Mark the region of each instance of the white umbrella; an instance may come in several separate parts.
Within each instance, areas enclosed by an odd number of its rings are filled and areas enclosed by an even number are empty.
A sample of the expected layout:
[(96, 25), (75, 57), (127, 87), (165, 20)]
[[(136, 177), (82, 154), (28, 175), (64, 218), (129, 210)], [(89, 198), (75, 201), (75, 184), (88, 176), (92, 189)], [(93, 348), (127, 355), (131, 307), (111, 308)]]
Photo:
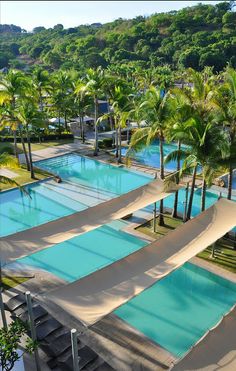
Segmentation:
[[(50, 123), (59, 124), (59, 118), (53, 118), (49, 119), (49, 121)], [(66, 123), (65, 122), (64, 118), (60, 118), (60, 123), (62, 124)]]

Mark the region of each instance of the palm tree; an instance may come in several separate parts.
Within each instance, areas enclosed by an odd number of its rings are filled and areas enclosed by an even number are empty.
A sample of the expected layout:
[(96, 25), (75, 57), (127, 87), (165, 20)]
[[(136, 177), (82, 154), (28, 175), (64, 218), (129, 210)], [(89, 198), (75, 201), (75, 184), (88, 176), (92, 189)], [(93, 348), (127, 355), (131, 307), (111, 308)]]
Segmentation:
[(206, 187), (211, 184), (214, 175), (222, 158), (226, 157), (228, 153), (228, 143), (226, 134), (215, 125), (214, 121), (206, 123), (203, 121), (195, 118), (186, 123), (184, 133), (184, 143), (189, 145), (183, 149), (171, 152), (166, 158), (166, 162), (174, 160), (178, 157), (184, 159), (182, 167), (179, 173), (181, 176), (190, 171), (193, 171), (193, 176), (187, 215), (187, 221), (191, 216), (195, 182), (197, 170), (201, 168), (203, 180), (202, 181), (201, 206), (201, 211), (205, 210)]
[[(164, 180), (164, 155), (163, 146), (168, 114), (167, 113), (167, 95), (163, 99), (161, 90), (151, 85), (146, 92), (144, 98), (144, 100), (140, 106), (140, 114), (143, 120), (147, 121), (148, 127), (140, 128), (132, 135), (129, 148), (128, 155), (131, 149), (137, 150), (145, 145), (149, 145), (155, 139), (159, 138), (160, 165), (160, 178)], [(160, 211), (159, 224), (160, 226), (164, 225), (164, 218), (163, 214), (164, 208), (163, 199), (160, 202)]]
[(33, 179), (35, 179), (35, 177), (32, 158), (31, 143), (31, 131), (32, 133), (34, 127), (38, 127), (43, 126), (44, 120), (44, 116), (42, 112), (38, 111), (38, 110), (37, 106), (33, 100), (25, 100), (23, 101), (22, 101), (18, 108), (18, 111), (17, 118), (19, 121), (20, 125), (22, 125), (22, 130), (24, 130), (26, 134), (28, 149), (29, 162), (31, 177)]
[(41, 67), (37, 66), (33, 71), (32, 75), (33, 81), (34, 84), (38, 94), (39, 106), (41, 112), (43, 112), (43, 96), (46, 92), (47, 94), (51, 92), (52, 88), (50, 81), (49, 75), (48, 71), (45, 70)]
[(216, 105), (218, 109), (218, 113), (217, 118), (218, 123), (223, 124), (224, 127), (228, 134), (228, 138), (230, 147), (228, 160), (225, 160), (221, 163), (227, 165), (229, 171), (228, 176), (228, 192), (227, 197), (230, 201), (232, 194), (233, 165), (235, 165), (235, 158), (236, 136), (236, 71), (228, 66), (224, 74), (225, 79), (225, 83), (220, 85), (216, 90), (213, 98)]
[[(181, 154), (181, 144), (184, 139), (185, 126), (188, 121), (191, 117), (192, 110), (188, 100), (183, 92), (179, 88), (175, 88), (170, 91), (167, 101), (169, 116), (167, 123), (166, 134), (166, 139), (172, 142), (176, 140), (177, 142), (176, 170), (175, 177), (176, 184), (178, 185), (180, 180), (179, 174), (180, 170)], [(175, 194), (174, 204), (172, 212), (172, 217), (177, 217), (179, 191), (177, 190)], [(164, 163), (168, 163), (170, 157), (166, 156)]]
[(192, 204), (197, 170), (201, 167), (203, 176), (202, 187), (201, 210), (205, 210), (205, 197), (207, 184), (210, 184), (212, 177), (219, 163), (220, 159), (225, 157), (228, 151), (227, 144), (227, 139), (224, 133), (215, 124), (216, 115), (215, 104), (213, 101), (212, 78), (210, 69), (206, 69), (203, 74), (197, 72), (192, 70), (190, 72), (191, 79), (193, 83), (193, 88), (182, 89), (180, 94), (183, 96), (185, 109), (189, 117), (186, 122), (179, 123), (173, 126), (173, 137), (190, 146), (182, 150), (173, 152), (167, 156), (166, 161), (181, 158), (185, 159), (181, 171), (181, 175), (191, 168), (193, 176), (187, 213), (187, 220), (191, 217)]
[(96, 68), (98, 69), (90, 69), (87, 71), (86, 78), (87, 82), (86, 87), (87, 92), (93, 97), (94, 105), (94, 125), (95, 135), (94, 152), (94, 156), (98, 156), (98, 126), (97, 128), (98, 114), (99, 116), (98, 109), (99, 105), (98, 100), (99, 95), (103, 94), (104, 74), (104, 70), (100, 67)]
[[(23, 73), (19, 71), (14, 70), (10, 70), (7, 74), (1, 77), (0, 82), (0, 105), (8, 105), (9, 107), (8, 111), (11, 116), (12, 122), (15, 122), (15, 116), (14, 118), (16, 103), (17, 99), (25, 97), (27, 93), (30, 94), (30, 86), (29, 81)], [(12, 124), (12, 128), (14, 137), (14, 149), (16, 158), (18, 158), (17, 141), (17, 126)]]
[(80, 131), (82, 142), (83, 143), (85, 142), (84, 125), (84, 117), (89, 107), (90, 103), (90, 98), (88, 93), (86, 89), (86, 85), (82, 79), (80, 79), (74, 84), (72, 85), (74, 86), (75, 102), (76, 110), (79, 116), (80, 126)]

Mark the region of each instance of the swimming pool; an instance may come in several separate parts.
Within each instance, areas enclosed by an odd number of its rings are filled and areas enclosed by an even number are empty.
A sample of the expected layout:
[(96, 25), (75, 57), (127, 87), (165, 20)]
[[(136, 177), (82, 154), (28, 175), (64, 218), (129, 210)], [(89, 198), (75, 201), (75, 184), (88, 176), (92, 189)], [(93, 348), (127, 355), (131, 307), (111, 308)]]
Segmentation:
[(63, 182), (58, 184), (51, 180), (42, 181), (26, 186), (26, 189), (30, 192), (30, 197), (23, 195), (18, 188), (0, 193), (0, 237), (4, 236), (36, 226), (69, 215), (106, 200), (112, 198), (148, 183), (152, 177), (135, 172), (98, 162), (91, 159), (86, 159), (75, 154), (70, 154), (55, 158), (37, 162), (37, 166), (47, 170), (52, 170), (63, 178)]
[(119, 230), (126, 225), (126, 221), (116, 221), (87, 233), (73, 238), (25, 257), (17, 260), (17, 262), (23, 264), (36, 268), (43, 269), (69, 282), (72, 282), (108, 265), (120, 259), (145, 246), (147, 243), (134, 236), (133, 236)]
[(70, 154), (36, 162), (36, 166), (58, 175), (63, 179), (67, 181), (71, 181), (73, 183), (78, 183), (82, 185), (91, 187), (94, 189), (111, 192), (115, 195), (120, 195), (126, 193), (147, 183), (151, 180), (150, 176), (133, 171), (128, 170), (125, 168), (118, 167), (92, 159), (80, 156), (77, 154)]
[(174, 355), (179, 358), (183, 357), (190, 349), (208, 330), (216, 325), (221, 319), (236, 303), (236, 284), (222, 278), (191, 263), (186, 263), (180, 268), (170, 274), (128, 302), (117, 309), (114, 313), (123, 320)]
[[(154, 141), (153, 143), (136, 152), (134, 156), (135, 159), (139, 162), (146, 165), (153, 167), (160, 168), (160, 158), (159, 143), (158, 141)], [(173, 142), (171, 143), (164, 143), (163, 149), (164, 153), (164, 156), (177, 149), (177, 144)], [(176, 170), (176, 161), (172, 161), (165, 165), (165, 169), (171, 171)], [(122, 148), (122, 155), (125, 156), (127, 151), (127, 148)], [(182, 144), (182, 148), (187, 148), (187, 146)], [(181, 163), (182, 165), (182, 160)]]

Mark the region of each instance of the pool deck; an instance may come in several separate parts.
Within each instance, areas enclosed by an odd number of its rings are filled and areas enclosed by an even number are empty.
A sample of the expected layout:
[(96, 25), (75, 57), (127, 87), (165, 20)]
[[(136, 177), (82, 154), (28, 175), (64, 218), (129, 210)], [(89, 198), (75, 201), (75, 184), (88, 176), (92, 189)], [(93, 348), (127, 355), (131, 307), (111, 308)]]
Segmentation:
[[(83, 332), (80, 336), (83, 341), (89, 345), (96, 351), (116, 370), (128, 371), (135, 370), (157, 371), (171, 369), (178, 360), (171, 354), (159, 346), (130, 326), (113, 314), (109, 314), (96, 324), (87, 329), (77, 320), (62, 310), (54, 304), (44, 301), (41, 295), (40, 300), (44, 306), (49, 312), (65, 325), (72, 329), (74, 327)], [(227, 371), (236, 370), (236, 309), (233, 309), (231, 313), (227, 315), (217, 327), (208, 333), (204, 339), (196, 345), (186, 357), (173, 367), (174, 371), (200, 370), (209, 371), (221, 369)], [(39, 271), (33, 270), (34, 277), (12, 290), (14, 292), (19, 290), (23, 292), (29, 290), (34, 294), (43, 294), (43, 293), (66, 284), (66, 282), (53, 275), (43, 271)], [(91, 145), (84, 145), (75, 141), (75, 143), (49, 148), (33, 152), (33, 161), (37, 161), (73, 152), (75, 151), (84, 156), (92, 157), (93, 151)], [(148, 211), (140, 210), (133, 215), (128, 224), (123, 230), (128, 233), (144, 239), (149, 242), (152, 242), (152, 238), (137, 231), (134, 228), (148, 220), (152, 217), (152, 213)], [(191, 262), (236, 283), (236, 275), (201, 259), (194, 257)], [(157, 172), (157, 169), (133, 163), (130, 168), (139, 171), (153, 175)], [(97, 159), (100, 161), (117, 165), (114, 157), (104, 151), (100, 151)], [(24, 161), (23, 156), (20, 161)], [(201, 184), (200, 180), (197, 185)]]
[[(236, 355), (236, 349), (233, 349), (232, 341), (225, 341), (226, 334), (233, 329), (232, 334), (236, 337), (236, 318), (235, 320), (236, 309), (226, 316), (217, 328), (209, 332), (203, 340), (193, 348), (189, 354), (181, 361), (177, 360), (174, 356), (153, 342), (113, 314), (109, 314), (96, 324), (87, 329), (76, 319), (64, 311), (55, 304), (49, 303), (40, 295), (40, 300), (44, 307), (57, 319), (70, 328), (74, 327), (82, 332), (81, 339), (97, 352), (116, 370), (128, 371), (137, 370), (157, 371), (174, 368), (175, 371), (188, 370), (205, 370), (209, 371), (218, 369), (219, 365), (228, 365), (233, 368), (222, 368), (226, 371), (234, 370)], [(66, 284), (66, 282), (46, 272), (33, 270), (36, 276), (16, 288), (24, 292), (28, 289), (34, 294), (43, 294), (43, 293)], [(122, 229), (123, 230), (151, 242), (152, 238), (133, 229), (138, 225), (151, 217), (152, 213), (148, 211), (142, 210), (134, 214), (129, 220), (129, 224)], [(236, 275), (201, 259), (194, 257), (191, 262), (232, 281), (236, 283)], [(205, 358), (206, 349), (210, 356)], [(224, 336), (224, 344), (222, 344), (222, 336)]]

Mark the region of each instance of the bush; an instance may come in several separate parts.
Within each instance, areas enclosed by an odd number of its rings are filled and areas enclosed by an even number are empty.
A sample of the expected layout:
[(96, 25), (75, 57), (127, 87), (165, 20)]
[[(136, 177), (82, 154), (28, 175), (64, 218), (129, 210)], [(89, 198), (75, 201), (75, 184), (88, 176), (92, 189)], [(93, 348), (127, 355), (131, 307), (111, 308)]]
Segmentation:
[(3, 153), (7, 153), (11, 155), (14, 155), (14, 150), (13, 146), (2, 146), (4, 147), (0, 148), (0, 154)]
[(99, 143), (98, 141), (99, 148), (111, 148), (112, 146), (113, 141), (112, 138), (104, 138), (103, 140), (99, 140)]

